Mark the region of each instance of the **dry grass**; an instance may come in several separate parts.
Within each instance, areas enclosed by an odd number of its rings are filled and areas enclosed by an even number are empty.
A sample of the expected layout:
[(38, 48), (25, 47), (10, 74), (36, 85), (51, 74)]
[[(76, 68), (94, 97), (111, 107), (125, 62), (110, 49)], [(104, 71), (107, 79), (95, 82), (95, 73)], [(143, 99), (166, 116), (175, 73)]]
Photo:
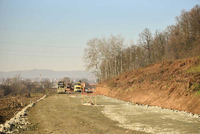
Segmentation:
[(8, 95), (10, 96), (5, 96), (2, 98), (0, 98), (0, 124), (2, 124), (7, 120), (8, 120), (14, 116), (17, 112), (21, 110), (26, 106), (31, 103), (37, 100), (43, 96), (44, 94), (39, 93), (37, 94), (31, 94), (31, 97), (21, 96), (17, 95), (19, 96), (14, 96)]
[(190, 73), (200, 73), (200, 64), (196, 66), (194, 66), (190, 68), (185, 72)]

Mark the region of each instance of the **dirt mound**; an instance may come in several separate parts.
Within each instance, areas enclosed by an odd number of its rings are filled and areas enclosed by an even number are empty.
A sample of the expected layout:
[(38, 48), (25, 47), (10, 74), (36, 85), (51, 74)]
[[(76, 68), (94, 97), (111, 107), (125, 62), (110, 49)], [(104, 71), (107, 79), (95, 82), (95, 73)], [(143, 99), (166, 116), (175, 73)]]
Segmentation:
[(105, 95), (123, 100), (146, 105), (159, 106), (164, 108), (180, 110), (181, 111), (185, 111), (200, 115), (200, 57), (195, 57), (197, 58), (192, 58), (184, 60), (173, 61), (165, 61), (161, 63), (157, 63), (145, 68), (140, 68), (140, 69), (127, 72), (116, 78), (103, 82), (97, 86), (96, 92), (99, 94)]

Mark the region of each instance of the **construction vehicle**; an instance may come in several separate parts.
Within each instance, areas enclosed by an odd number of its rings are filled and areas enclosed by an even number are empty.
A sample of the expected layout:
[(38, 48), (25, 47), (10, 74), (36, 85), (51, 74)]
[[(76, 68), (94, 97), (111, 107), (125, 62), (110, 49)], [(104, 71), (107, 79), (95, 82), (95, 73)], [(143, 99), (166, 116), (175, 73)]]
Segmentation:
[(67, 83), (66, 86), (65, 92), (69, 92), (69, 91), (73, 90), (72, 87), (72, 83)]
[(82, 87), (82, 90), (85, 90), (85, 83), (81, 83)]
[(93, 90), (89, 89), (90, 88), (85, 88), (84, 92), (89, 93), (93, 93)]
[(76, 83), (74, 85), (74, 92), (81, 92), (82, 90), (82, 86), (80, 82)]
[(82, 91), (85, 87), (85, 83), (81, 83), (81, 79), (80, 81), (74, 84), (74, 92), (82, 92)]
[(57, 89), (57, 93), (65, 93), (65, 87), (66, 89), (64, 81), (58, 81), (58, 85), (57, 83), (58, 86)]

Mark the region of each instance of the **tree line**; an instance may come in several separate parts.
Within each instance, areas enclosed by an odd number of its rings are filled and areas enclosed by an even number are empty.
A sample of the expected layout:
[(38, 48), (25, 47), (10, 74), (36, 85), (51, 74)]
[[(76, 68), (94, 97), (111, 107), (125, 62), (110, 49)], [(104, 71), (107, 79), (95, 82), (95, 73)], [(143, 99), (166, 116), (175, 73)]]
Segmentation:
[(19, 75), (12, 78), (3, 79), (3, 83), (1, 84), (0, 85), (0, 98), (6, 96), (10, 95), (14, 96), (18, 95), (23, 96), (21, 95), (26, 95), (27, 97), (31, 97), (31, 94), (40, 93), (44, 93), (48, 92), (47, 90), (52, 86), (49, 80), (46, 80), (42, 83), (34, 81), (34, 82), (29, 79), (27, 79), (23, 80)]
[(87, 43), (87, 47), (84, 51), (84, 55), (85, 65), (88, 70), (94, 73), (100, 81), (112, 78), (117, 76), (127, 71), (136, 69), (142, 67), (144, 67), (150, 64), (163, 61), (164, 60), (173, 60), (187, 58), (191, 57), (200, 56), (200, 5), (195, 5), (190, 11), (182, 10), (181, 15), (176, 17), (176, 24), (168, 26), (165, 30), (162, 31), (158, 30), (153, 34), (150, 29), (146, 28), (140, 33), (137, 43), (131, 43), (126, 46), (124, 38), (120, 35), (111, 35), (110, 37), (94, 38), (90, 39)]

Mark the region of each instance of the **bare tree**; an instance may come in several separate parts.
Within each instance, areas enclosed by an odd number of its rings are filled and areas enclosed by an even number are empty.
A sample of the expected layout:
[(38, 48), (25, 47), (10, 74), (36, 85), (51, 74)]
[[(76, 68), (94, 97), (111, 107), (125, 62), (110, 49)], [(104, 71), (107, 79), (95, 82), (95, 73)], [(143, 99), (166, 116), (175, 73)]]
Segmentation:
[(51, 84), (49, 80), (45, 80), (44, 83), (44, 88), (48, 89), (51, 88)]
[(118, 70), (119, 66), (117, 56), (120, 53), (123, 46), (123, 42), (124, 40), (120, 35), (116, 36), (115, 36), (112, 35), (108, 38), (103, 37), (102, 39), (98, 39), (96, 38), (89, 40), (87, 44), (88, 46), (89, 47), (85, 49), (84, 58), (86, 65), (87, 70), (89, 70), (95, 73), (99, 80), (100, 81), (103, 79), (108, 79), (106, 78), (114, 77), (120, 74)]
[(64, 77), (63, 80), (64, 82), (69, 83), (70, 82), (70, 78), (68, 77)]
[(156, 29), (155, 35), (152, 42), (152, 62), (159, 62), (163, 60), (165, 55), (165, 51), (166, 41), (165, 32), (161, 32), (157, 30)]
[(92, 72), (96, 75), (99, 80), (100, 78), (100, 68), (99, 68), (101, 60), (101, 53), (99, 51), (99, 46), (98, 48), (99, 40), (100, 39), (94, 38), (90, 40), (87, 43), (88, 47), (86, 49), (85, 47), (84, 54), (84, 59), (86, 67), (86, 69)]
[(147, 28), (145, 28), (143, 32), (139, 34), (139, 41), (142, 46), (146, 49), (148, 54), (147, 53), (148, 58), (147, 56), (148, 60), (148, 63), (152, 63), (151, 57), (152, 53), (151, 54), (152, 48), (151, 44), (152, 46), (152, 41), (153, 39), (151, 31)]
[(127, 71), (141, 67), (143, 67), (150, 63), (160, 62), (164, 59), (168, 59), (170, 60), (190, 57), (193, 56), (199, 56), (200, 46), (200, 6), (198, 4), (190, 10), (192, 11), (187, 11), (183, 10), (180, 16), (176, 17), (177, 23), (174, 25), (168, 26), (166, 30), (162, 31), (157, 30), (153, 36), (150, 30), (146, 27), (139, 35), (139, 39), (136, 45), (132, 43), (126, 48), (124, 44), (124, 39), (120, 35), (116, 36), (111, 35), (109, 38), (103, 37), (101, 39), (95, 38), (92, 39), (87, 42), (88, 47), (85, 49), (84, 58), (87, 69), (95, 73), (99, 81), (112, 78), (117, 76)]

